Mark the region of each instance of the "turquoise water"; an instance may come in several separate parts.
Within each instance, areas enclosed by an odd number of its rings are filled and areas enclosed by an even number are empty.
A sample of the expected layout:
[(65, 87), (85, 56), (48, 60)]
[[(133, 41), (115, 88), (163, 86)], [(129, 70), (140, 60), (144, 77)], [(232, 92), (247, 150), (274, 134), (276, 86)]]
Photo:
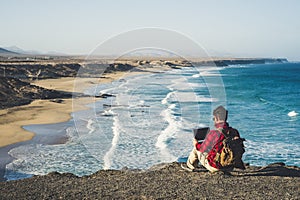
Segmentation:
[(248, 141), (247, 154), (244, 156), (246, 161), (259, 165), (263, 165), (272, 162), (281, 161), (293, 165), (300, 165), (300, 156), (298, 152), (300, 145), (300, 123), (299, 121), (300, 103), (299, 99), (300, 95), (300, 63), (285, 63), (283, 64), (251, 65), (239, 68), (229, 68), (222, 71), (224, 81), (226, 88), (228, 107), (230, 114), (230, 119)]
[[(91, 109), (73, 113), (73, 122), (64, 125), (66, 134), (71, 138), (67, 144), (49, 145), (34, 144), (19, 147), (11, 150), (10, 154), (16, 158), (14, 162), (7, 165), (6, 176), (9, 180), (27, 177), (33, 174), (44, 174), (54, 171), (75, 173), (80, 176), (90, 174), (100, 169), (120, 169), (126, 166), (132, 168), (146, 168), (162, 162), (171, 162), (186, 157), (192, 149), (192, 129), (201, 126), (213, 126), (211, 113), (216, 106), (221, 104), (226, 106), (229, 111), (229, 124), (238, 129), (242, 137), (246, 138), (246, 152), (243, 159), (252, 165), (264, 165), (274, 162), (283, 162), (287, 164), (300, 166), (299, 121), (300, 105), (299, 101), (300, 85), (300, 63), (285, 63), (281, 64), (251, 65), (222, 67), (201, 67), (187, 68), (151, 74), (147, 74), (125, 77), (112, 83), (101, 85), (89, 89), (85, 92), (92, 95), (103, 93), (113, 94), (117, 97), (105, 99), (90, 105)], [(33, 125), (24, 127), (34, 132), (41, 130), (40, 126)], [(48, 127), (44, 125), (43, 130)], [(51, 129), (46, 132), (50, 133)]]

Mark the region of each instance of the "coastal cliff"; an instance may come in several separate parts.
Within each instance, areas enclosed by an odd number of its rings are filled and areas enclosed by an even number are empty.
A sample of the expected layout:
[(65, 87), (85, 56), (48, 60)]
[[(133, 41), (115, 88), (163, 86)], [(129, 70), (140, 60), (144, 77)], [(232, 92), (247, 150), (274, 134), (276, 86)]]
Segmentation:
[(33, 100), (38, 99), (47, 99), (66, 98), (70, 98), (72, 97), (72, 93), (61, 91), (47, 89), (33, 85), (29, 83), (16, 78), (12, 78), (2, 77), (0, 80), (0, 95), (1, 93), (0, 102), (0, 109), (8, 108), (10, 107), (24, 105), (31, 103)]
[(0, 198), (3, 199), (298, 199), (300, 194), (300, 168), (291, 166), (285, 166), (284, 163), (276, 163), (263, 167), (259, 167), (247, 166), (245, 171), (234, 171), (229, 174), (220, 173), (212, 174), (203, 169), (196, 172), (189, 172), (184, 170), (180, 167), (180, 163), (174, 163), (157, 165), (145, 170), (132, 170), (125, 168), (122, 170), (101, 170), (89, 176), (79, 177), (72, 174), (61, 174), (54, 172), (44, 176), (35, 176), (31, 178), (21, 180), (4, 182), (0, 182)]

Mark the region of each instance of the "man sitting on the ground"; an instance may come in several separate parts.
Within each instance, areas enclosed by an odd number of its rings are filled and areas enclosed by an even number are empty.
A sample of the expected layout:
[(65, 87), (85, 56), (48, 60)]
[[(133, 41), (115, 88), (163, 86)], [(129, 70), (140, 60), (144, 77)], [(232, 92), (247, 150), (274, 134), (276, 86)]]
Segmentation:
[(187, 163), (188, 168), (193, 169), (197, 168), (199, 163), (211, 172), (219, 171), (222, 167), (219, 162), (215, 158), (222, 150), (223, 145), (215, 145), (217, 144), (221, 144), (225, 137), (223, 133), (229, 130), (234, 133), (234, 139), (240, 138), (239, 132), (235, 129), (231, 128), (227, 122), (228, 111), (222, 106), (218, 106), (213, 112), (213, 116), (214, 123), (216, 130), (212, 130), (206, 135), (205, 140), (200, 144), (195, 138), (193, 142), (194, 147), (188, 158)]

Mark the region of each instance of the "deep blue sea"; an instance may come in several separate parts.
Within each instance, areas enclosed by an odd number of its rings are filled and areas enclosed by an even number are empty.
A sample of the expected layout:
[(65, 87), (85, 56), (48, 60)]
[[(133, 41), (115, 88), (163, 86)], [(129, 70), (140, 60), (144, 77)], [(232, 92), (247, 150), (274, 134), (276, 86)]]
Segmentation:
[[(7, 165), (6, 177), (10, 180), (27, 177), (33, 174), (45, 174), (53, 171), (74, 173), (80, 176), (90, 174), (100, 169), (120, 169), (124, 167), (144, 169), (162, 162), (170, 162), (187, 157), (192, 148), (193, 128), (207, 126), (213, 128), (212, 117), (212, 110), (217, 106), (222, 104), (229, 110), (228, 123), (238, 129), (242, 137), (246, 139), (246, 152), (244, 156), (244, 162), (259, 166), (275, 162), (284, 162), (289, 165), (295, 165), (300, 166), (300, 122), (299, 118), (300, 108), (300, 63), (284, 63), (282, 64), (246, 65), (237, 65), (226, 67), (200, 67), (177, 69), (165, 72), (128, 76), (108, 84), (103, 84), (88, 89), (85, 93), (92, 94), (106, 93), (116, 95), (89, 105), (89, 110), (74, 112), (72, 120), (57, 127), (64, 127), (65, 133), (71, 138), (66, 144), (48, 145), (40, 144), (24, 145), (13, 149), (8, 153), (17, 159)], [(54, 125), (32, 125), (23, 128), (42, 134), (38, 131), (51, 133)]]

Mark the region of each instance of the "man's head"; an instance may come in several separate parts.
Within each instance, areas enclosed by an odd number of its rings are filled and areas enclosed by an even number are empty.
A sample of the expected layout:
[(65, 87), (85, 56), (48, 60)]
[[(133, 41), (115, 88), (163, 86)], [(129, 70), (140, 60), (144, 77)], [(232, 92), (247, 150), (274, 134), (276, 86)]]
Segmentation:
[(215, 119), (214, 118), (215, 123), (226, 122), (227, 120), (228, 111), (222, 106), (218, 106), (213, 112), (213, 115)]

